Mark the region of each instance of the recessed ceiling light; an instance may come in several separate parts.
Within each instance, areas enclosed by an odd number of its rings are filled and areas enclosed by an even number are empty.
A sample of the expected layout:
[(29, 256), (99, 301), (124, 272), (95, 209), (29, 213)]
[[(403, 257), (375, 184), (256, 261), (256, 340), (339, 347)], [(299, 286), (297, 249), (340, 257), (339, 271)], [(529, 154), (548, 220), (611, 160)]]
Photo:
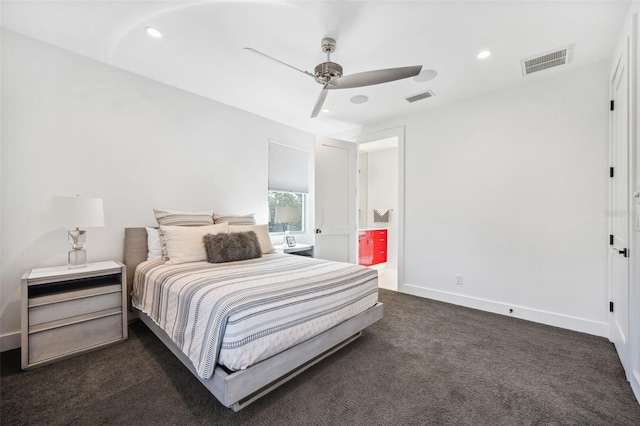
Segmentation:
[(328, 109), (323, 109), (322, 112), (324, 113), (328, 113), (331, 111)]
[(162, 37), (162, 33), (157, 29), (152, 27), (146, 27), (145, 29), (148, 35), (154, 38), (160, 38)]
[(413, 77), (414, 81), (419, 82), (424, 82), (429, 81), (433, 79), (437, 76), (437, 71), (433, 70), (423, 70), (417, 76)]
[(491, 55), (491, 51), (489, 50), (483, 50), (479, 52), (477, 56), (479, 60), (480, 59), (484, 59), (490, 56)]
[(350, 101), (355, 104), (359, 104), (366, 103), (369, 99), (367, 96), (363, 95), (356, 95), (351, 98)]

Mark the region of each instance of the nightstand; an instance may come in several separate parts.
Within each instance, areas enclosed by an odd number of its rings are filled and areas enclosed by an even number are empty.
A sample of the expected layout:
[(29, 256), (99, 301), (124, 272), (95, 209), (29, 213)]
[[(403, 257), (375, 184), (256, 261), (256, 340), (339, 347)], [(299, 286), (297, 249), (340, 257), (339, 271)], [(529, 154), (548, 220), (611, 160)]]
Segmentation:
[(307, 244), (302, 244), (298, 243), (296, 246), (290, 247), (283, 245), (274, 245), (276, 252), (281, 253), (293, 254), (305, 256), (310, 257), (314, 257), (314, 246)]
[(25, 273), (22, 278), (22, 369), (29, 369), (127, 340), (127, 322), (126, 273), (124, 264), (116, 261), (89, 263), (85, 268), (70, 270), (67, 266), (33, 269)]

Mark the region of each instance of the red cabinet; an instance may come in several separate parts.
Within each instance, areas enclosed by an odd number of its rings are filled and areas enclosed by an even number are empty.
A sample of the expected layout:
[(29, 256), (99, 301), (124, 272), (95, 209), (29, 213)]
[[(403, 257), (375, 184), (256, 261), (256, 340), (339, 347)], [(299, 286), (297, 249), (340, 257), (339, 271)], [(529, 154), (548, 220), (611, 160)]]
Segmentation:
[(367, 266), (387, 262), (387, 229), (376, 229), (374, 230), (359, 231), (359, 265)]
[(373, 246), (371, 238), (368, 235), (368, 231), (359, 231), (359, 260), (359, 264), (364, 266), (368, 266), (372, 265), (373, 257)]

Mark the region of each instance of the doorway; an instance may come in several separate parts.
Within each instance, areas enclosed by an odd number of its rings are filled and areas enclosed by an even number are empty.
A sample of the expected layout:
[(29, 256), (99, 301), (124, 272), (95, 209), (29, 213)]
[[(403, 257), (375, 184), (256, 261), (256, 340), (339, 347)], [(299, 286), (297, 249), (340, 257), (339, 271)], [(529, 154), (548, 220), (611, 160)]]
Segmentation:
[[(371, 249), (380, 257), (368, 259), (366, 251), (364, 264), (379, 271), (379, 287), (402, 292), (404, 279), (404, 263), (403, 259), (404, 231), (404, 127), (399, 127), (370, 134), (362, 135), (356, 138), (358, 145), (358, 201), (357, 214), (358, 224), (358, 256), (359, 264), (361, 251)], [(386, 253), (380, 254), (380, 239), (386, 239)], [(362, 237), (371, 239), (368, 249), (366, 239), (363, 243)], [(367, 230), (372, 233), (363, 235)]]
[(358, 200), (359, 264), (379, 270), (379, 287), (397, 291), (398, 287), (397, 279), (398, 261), (397, 251), (398, 231), (398, 139), (396, 136), (359, 144), (358, 149)]

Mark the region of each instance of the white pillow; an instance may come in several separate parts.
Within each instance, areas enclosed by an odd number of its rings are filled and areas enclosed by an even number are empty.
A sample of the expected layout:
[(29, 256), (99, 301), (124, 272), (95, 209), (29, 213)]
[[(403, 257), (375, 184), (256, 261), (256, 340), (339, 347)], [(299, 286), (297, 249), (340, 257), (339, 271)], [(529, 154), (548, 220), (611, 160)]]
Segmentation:
[(274, 253), (275, 249), (271, 241), (268, 230), (268, 225), (264, 224), (265, 225), (246, 225), (240, 226), (228, 225), (228, 233), (243, 232), (254, 231), (258, 238), (262, 253), (265, 254)]
[(166, 245), (169, 259), (166, 263), (173, 264), (201, 261), (206, 261), (207, 259), (203, 238), (207, 234), (227, 233), (228, 227), (227, 223), (205, 226), (167, 226), (163, 225), (160, 227), (163, 239)]
[(147, 235), (148, 255), (147, 260), (151, 260), (158, 259), (162, 258), (162, 247), (159, 229), (146, 227)]

